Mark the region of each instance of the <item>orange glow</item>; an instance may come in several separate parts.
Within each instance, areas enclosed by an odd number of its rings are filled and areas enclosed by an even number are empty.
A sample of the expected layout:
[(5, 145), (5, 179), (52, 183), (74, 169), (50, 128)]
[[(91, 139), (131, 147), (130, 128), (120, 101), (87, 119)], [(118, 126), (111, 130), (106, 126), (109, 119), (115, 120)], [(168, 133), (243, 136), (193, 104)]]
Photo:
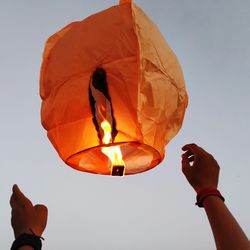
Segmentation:
[[(112, 166), (116, 165), (117, 166), (123, 166), (125, 165), (123, 160), (122, 158), (122, 154), (119, 146), (111, 146), (109, 147), (104, 147), (102, 148), (102, 152), (111, 160), (112, 164)], [(101, 124), (101, 128), (102, 128), (104, 132), (103, 143), (105, 144), (109, 144), (111, 141), (111, 134), (112, 130), (111, 126), (108, 121), (104, 120)]]
[(104, 131), (104, 135), (103, 140), (102, 140), (104, 144), (109, 144), (111, 141), (111, 134), (112, 130), (110, 124), (109, 125), (108, 121), (104, 120), (106, 121), (104, 121), (101, 123), (101, 127), (103, 130)]

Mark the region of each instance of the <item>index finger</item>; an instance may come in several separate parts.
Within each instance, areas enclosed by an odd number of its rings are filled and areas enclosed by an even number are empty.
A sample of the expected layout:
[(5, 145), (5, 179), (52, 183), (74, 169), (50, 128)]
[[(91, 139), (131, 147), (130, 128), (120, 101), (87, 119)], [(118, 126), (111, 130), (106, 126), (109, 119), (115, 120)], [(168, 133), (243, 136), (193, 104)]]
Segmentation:
[(32, 205), (31, 201), (22, 193), (18, 186), (18, 185), (15, 184), (15, 186), (14, 184), (12, 190), (13, 192), (11, 200), (12, 198), (13, 200), (14, 205), (15, 203), (18, 204), (23, 205), (27, 203), (30, 203)]
[(189, 151), (194, 154), (194, 155), (207, 153), (204, 149), (193, 143), (192, 144), (188, 144), (182, 147), (182, 150), (185, 151)]
[(12, 194), (10, 200), (10, 204), (12, 208), (14, 208), (20, 203), (18, 197), (17, 193), (21, 191), (20, 190), (16, 184), (14, 184), (12, 188)]
[(17, 206), (17, 202), (13, 194), (12, 193), (10, 200), (10, 204), (11, 208), (13, 208)]

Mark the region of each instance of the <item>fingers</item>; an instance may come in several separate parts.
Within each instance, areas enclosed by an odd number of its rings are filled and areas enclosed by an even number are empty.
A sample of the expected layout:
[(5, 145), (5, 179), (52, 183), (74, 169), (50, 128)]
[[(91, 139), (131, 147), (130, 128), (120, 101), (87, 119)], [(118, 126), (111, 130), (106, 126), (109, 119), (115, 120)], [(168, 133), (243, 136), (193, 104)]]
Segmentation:
[(17, 192), (19, 191), (20, 193), (20, 190), (16, 184), (14, 184), (12, 188), (12, 194), (10, 200), (10, 204), (12, 208), (16, 207), (18, 204), (18, 197)]
[(19, 185), (14, 184), (12, 189), (14, 198), (17, 200), (22, 200), (27, 199), (23, 193), (21, 191), (18, 186)]
[(188, 144), (182, 147), (182, 150), (185, 151), (190, 151), (194, 153), (196, 152), (200, 152), (202, 148), (201, 148), (197, 145), (193, 143), (192, 144)]
[(204, 150), (204, 149), (193, 143), (192, 144), (188, 144), (182, 147), (183, 152), (184, 151), (188, 151), (186, 153), (188, 156), (193, 155), (202, 155), (207, 154), (209, 153)]
[(190, 166), (189, 160), (186, 154), (183, 154), (182, 157), (182, 172), (185, 174)]
[(189, 163), (191, 163), (195, 161), (195, 156), (191, 155), (193, 156), (188, 157)]
[(20, 190), (17, 184), (14, 184), (12, 188), (13, 193), (17, 191), (17, 190), (21, 191)]
[(24, 195), (16, 184), (14, 184), (12, 190), (13, 192), (10, 200), (10, 204), (12, 208), (13, 208), (19, 205), (23, 206), (26, 205), (32, 205), (31, 201)]
[(194, 166), (194, 163), (198, 156), (204, 153), (204, 150), (200, 147), (195, 144), (188, 144), (182, 147), (183, 152), (184, 151), (187, 151), (183, 154), (182, 155), (182, 171), (186, 176), (189, 170), (190, 172), (190, 167)]
[(14, 208), (16, 205), (16, 199), (15, 199), (13, 194), (12, 193), (10, 200), (10, 204), (11, 208)]

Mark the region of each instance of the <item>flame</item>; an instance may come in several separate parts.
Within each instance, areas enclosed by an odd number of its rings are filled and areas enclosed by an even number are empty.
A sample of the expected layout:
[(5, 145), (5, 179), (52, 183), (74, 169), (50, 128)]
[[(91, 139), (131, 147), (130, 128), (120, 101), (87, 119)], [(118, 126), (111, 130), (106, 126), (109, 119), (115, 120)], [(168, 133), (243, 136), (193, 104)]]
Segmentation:
[[(112, 166), (116, 165), (117, 166), (123, 166), (125, 165), (123, 160), (122, 158), (122, 154), (120, 148), (120, 146), (112, 146), (108, 147), (104, 147), (102, 148), (102, 152), (111, 160), (112, 164)], [(102, 141), (104, 144), (108, 144), (111, 143), (112, 139), (112, 138), (111, 134), (112, 130), (111, 126), (107, 120), (104, 120), (101, 124), (101, 128), (103, 129), (104, 133), (104, 135)]]
[(102, 128), (104, 132), (104, 136), (102, 140), (103, 143), (105, 144), (109, 144), (111, 141), (111, 132), (112, 130), (110, 124), (109, 125), (108, 121), (104, 120), (101, 124), (101, 128)]

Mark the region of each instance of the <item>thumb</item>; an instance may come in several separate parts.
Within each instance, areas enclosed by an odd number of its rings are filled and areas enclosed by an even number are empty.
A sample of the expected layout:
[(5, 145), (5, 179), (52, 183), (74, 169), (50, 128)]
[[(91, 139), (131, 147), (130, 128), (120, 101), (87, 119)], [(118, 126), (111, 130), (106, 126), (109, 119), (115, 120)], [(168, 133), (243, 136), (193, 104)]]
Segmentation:
[(34, 208), (36, 212), (37, 217), (41, 220), (39, 221), (43, 221), (44, 223), (44, 227), (46, 226), (48, 214), (48, 210), (46, 206), (41, 204), (38, 204), (34, 206)]

